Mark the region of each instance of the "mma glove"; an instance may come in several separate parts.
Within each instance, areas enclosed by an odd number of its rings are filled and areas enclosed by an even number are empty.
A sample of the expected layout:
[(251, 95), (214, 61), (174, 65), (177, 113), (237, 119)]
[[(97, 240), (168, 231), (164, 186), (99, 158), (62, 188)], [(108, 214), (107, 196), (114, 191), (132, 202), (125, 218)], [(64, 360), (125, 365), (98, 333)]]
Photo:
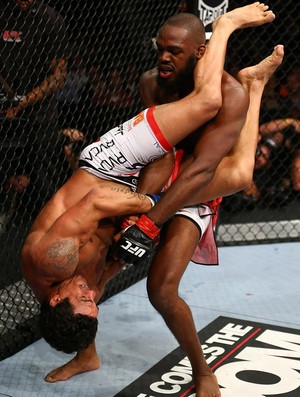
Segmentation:
[(114, 257), (121, 262), (128, 264), (141, 264), (148, 260), (154, 252), (159, 239), (160, 227), (157, 225), (149, 218), (146, 215), (142, 215), (135, 224), (136, 225), (131, 226), (124, 230), (123, 234), (114, 247)]

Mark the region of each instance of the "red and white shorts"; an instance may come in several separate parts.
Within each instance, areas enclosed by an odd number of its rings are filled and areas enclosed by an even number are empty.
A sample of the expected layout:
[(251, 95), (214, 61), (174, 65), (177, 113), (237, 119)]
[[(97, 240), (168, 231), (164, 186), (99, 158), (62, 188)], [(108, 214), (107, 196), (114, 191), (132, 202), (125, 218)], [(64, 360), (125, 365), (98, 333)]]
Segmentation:
[(95, 142), (85, 147), (81, 153), (79, 163), (79, 167), (102, 179), (116, 181), (129, 186), (135, 191), (137, 185), (140, 171), (143, 167), (172, 149), (172, 145), (165, 138), (155, 120), (153, 113), (154, 107), (143, 111), (133, 118), (118, 126), (112, 129), (103, 135)]
[[(222, 198), (218, 198), (198, 205), (188, 206), (176, 212), (174, 216), (181, 216), (190, 219), (199, 229), (201, 237), (192, 257), (190, 260), (198, 264), (209, 265), (218, 265), (218, 251), (215, 238), (215, 230), (217, 221), (218, 213)], [(174, 181), (179, 173), (180, 165), (183, 155), (183, 151), (173, 149), (174, 153), (174, 160), (175, 162), (172, 175), (164, 188), (165, 192), (168, 188)]]

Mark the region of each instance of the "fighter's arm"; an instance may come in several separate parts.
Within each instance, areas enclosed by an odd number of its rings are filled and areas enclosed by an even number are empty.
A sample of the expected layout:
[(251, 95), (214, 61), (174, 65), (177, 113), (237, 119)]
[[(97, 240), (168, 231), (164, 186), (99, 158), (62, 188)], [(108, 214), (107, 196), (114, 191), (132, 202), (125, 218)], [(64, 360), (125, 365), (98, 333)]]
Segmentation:
[[(123, 236), (118, 242), (116, 250), (118, 258), (123, 260), (128, 263), (137, 259), (129, 251), (126, 244), (136, 247), (143, 247), (145, 257), (152, 250), (160, 230), (155, 226), (163, 223), (179, 209), (186, 205), (190, 205), (205, 201), (214, 197), (219, 196), (219, 194), (203, 199), (200, 194), (205, 186), (202, 173), (211, 173), (211, 178), (213, 177), (215, 170), (223, 157), (229, 153), (239, 135), (245, 121), (248, 105), (248, 95), (242, 86), (235, 80), (228, 75), (224, 74), (222, 87), (223, 105), (213, 122), (207, 124), (199, 139), (191, 159), (182, 171), (166, 193), (156, 205), (144, 216), (139, 219), (136, 224), (127, 230)], [(209, 193), (213, 195), (214, 191)]]
[[(245, 165), (246, 163), (246, 151), (251, 149), (244, 147), (240, 142), (241, 138), (240, 133), (244, 124), (245, 114), (248, 108), (248, 95), (236, 80), (235, 80), (227, 74), (223, 77), (231, 83), (224, 85), (223, 94), (223, 105), (215, 119), (204, 127), (204, 133), (212, 134), (215, 136), (222, 136), (223, 132), (227, 136), (231, 133), (235, 134), (237, 138), (233, 147), (222, 159), (215, 171), (212, 179), (210, 183), (195, 195), (191, 200), (189, 204), (193, 204), (207, 201), (216, 198), (232, 194), (243, 189), (245, 181), (241, 180), (240, 174), (243, 170), (235, 169), (236, 159), (245, 156)], [(195, 154), (201, 144), (201, 138), (195, 149), (194, 155), (183, 163), (182, 170), (193, 162)], [(219, 143), (216, 139), (216, 145)]]
[(294, 128), (295, 132), (300, 133), (300, 120), (299, 120), (292, 118), (287, 118), (283, 119), (275, 119), (263, 124), (259, 126), (259, 131), (262, 136), (266, 136), (275, 132), (284, 130), (291, 127)]
[[(188, 166), (183, 170), (157, 205), (150, 210), (147, 215), (157, 224), (162, 224), (180, 208), (199, 202), (200, 193), (211, 181), (218, 166), (221, 161), (230, 151), (233, 147), (240, 133), (242, 127), (245, 121), (249, 100), (247, 92), (237, 81), (233, 82), (226, 73), (222, 79), (232, 83), (231, 94), (220, 110), (215, 121), (209, 123), (207, 127), (200, 137), (194, 151), (192, 160)], [(224, 97), (225, 92), (223, 83), (222, 88), (222, 96)], [(226, 123), (224, 118), (226, 114)]]
[(59, 88), (60, 88), (64, 85), (67, 74), (67, 67), (66, 62), (63, 58), (58, 60), (51, 60), (50, 71), (46, 78), (38, 85), (28, 92), (17, 106), (6, 109), (6, 113), (7, 117), (11, 118), (15, 116), (23, 110), (28, 107), (32, 106), (36, 103), (41, 101), (55, 92)]

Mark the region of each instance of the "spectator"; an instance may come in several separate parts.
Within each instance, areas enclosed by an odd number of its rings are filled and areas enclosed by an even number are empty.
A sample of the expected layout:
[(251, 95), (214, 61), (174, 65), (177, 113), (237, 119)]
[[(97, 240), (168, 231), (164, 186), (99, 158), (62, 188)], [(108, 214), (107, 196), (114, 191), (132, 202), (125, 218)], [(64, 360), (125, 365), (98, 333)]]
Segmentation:
[(98, 70), (94, 76), (98, 79), (93, 81), (94, 91), (93, 99), (93, 103), (97, 106), (107, 106), (111, 108), (130, 108), (133, 104), (133, 97), (131, 91), (127, 88), (124, 80), (122, 76), (120, 71), (115, 67), (108, 71), (108, 72), (105, 76)]
[[(266, 137), (272, 135), (277, 137), (277, 141), (281, 140), (281, 144), (282, 148), (281, 153), (281, 158), (279, 155), (277, 160), (281, 169), (284, 176), (284, 185), (289, 188), (291, 194), (299, 191), (299, 177), (297, 178), (298, 161), (300, 146), (300, 120), (293, 118), (286, 118), (284, 119), (276, 119), (264, 124), (260, 125), (260, 134)], [(281, 136), (279, 140), (277, 136)]]
[(300, 196), (300, 144), (297, 150), (295, 150), (294, 155), (292, 160), (291, 171), (291, 185), (292, 191), (298, 195), (299, 198)]
[(61, 127), (74, 126), (81, 129), (84, 127), (85, 121), (85, 116), (87, 112), (85, 105), (87, 102), (89, 77), (83, 59), (78, 54), (68, 61), (68, 67), (69, 71), (67, 75), (65, 83), (63, 87), (58, 89), (56, 95), (59, 106), (59, 123)]
[[(59, 155), (62, 151), (58, 133), (57, 118), (57, 103), (54, 91), (63, 86), (66, 75), (66, 61), (65, 50), (67, 46), (66, 31), (63, 19), (54, 9), (37, 0), (29, 0), (25, 2), (20, 0), (0, 1), (2, 16), (0, 21), (2, 44), (0, 52), (1, 58), (1, 92), (6, 94), (7, 100), (2, 103), (1, 144), (1, 157), (8, 160), (1, 167), (1, 180), (13, 181), (11, 177), (26, 175), (27, 181), (24, 185), (30, 180), (28, 191), (30, 202), (42, 205), (52, 195), (58, 184), (63, 182), (60, 176), (65, 174), (56, 164), (60, 164)], [(17, 160), (16, 165), (10, 160), (17, 154)]]
[(279, 81), (276, 75), (272, 75), (270, 79), (266, 85), (262, 99), (261, 106), (260, 119), (263, 123), (271, 120), (281, 114), (282, 106), (282, 99), (279, 94)]
[(261, 125), (260, 124), (259, 130), (260, 134), (264, 136), (280, 131), (283, 131), (290, 127), (291, 127), (296, 131), (294, 132), (300, 133), (300, 120), (299, 120), (292, 118), (286, 118), (284, 119), (275, 119)]
[(295, 65), (287, 75), (285, 84), (280, 87), (280, 95), (284, 98), (285, 102), (285, 110), (289, 117), (300, 119), (300, 65)]
[(93, 123), (98, 134), (102, 131), (109, 129), (114, 125), (119, 123), (126, 117), (127, 119), (131, 108), (134, 103), (134, 96), (127, 87), (120, 70), (118, 68), (114, 67), (107, 72), (100, 69), (98, 65), (93, 65), (90, 71), (90, 78), (92, 89), (92, 101), (95, 111)]
[(242, 199), (243, 207), (252, 208), (257, 203), (261, 200), (266, 191), (269, 187), (272, 181), (272, 162), (277, 147), (275, 141), (270, 138), (268, 139), (261, 139), (258, 143), (255, 159), (255, 164), (254, 168), (253, 179), (251, 185), (243, 191), (240, 195)]
[(60, 133), (64, 140), (63, 145), (63, 149), (65, 156), (70, 168), (70, 170), (74, 171), (78, 168), (79, 155), (81, 151), (87, 142), (85, 135), (77, 129), (66, 128), (62, 130), (61, 129)]

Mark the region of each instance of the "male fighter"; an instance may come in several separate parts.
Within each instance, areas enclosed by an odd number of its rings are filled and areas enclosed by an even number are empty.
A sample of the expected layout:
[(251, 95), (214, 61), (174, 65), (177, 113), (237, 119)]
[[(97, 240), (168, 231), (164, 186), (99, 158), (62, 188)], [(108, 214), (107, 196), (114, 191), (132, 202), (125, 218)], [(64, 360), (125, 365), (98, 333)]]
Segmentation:
[[(111, 182), (108, 174), (101, 173), (102, 177), (93, 175), (93, 162), (87, 172), (80, 168), (53, 197), (38, 216), (25, 242), (22, 252), (23, 271), (26, 279), (39, 300), (55, 315), (55, 308), (65, 304), (68, 299), (74, 315), (70, 322), (61, 327), (58, 322), (58, 349), (64, 348), (62, 340), (64, 330), (66, 339), (70, 338), (70, 332), (76, 330), (76, 323), (96, 316), (95, 295), (109, 277), (101, 283), (100, 278), (103, 273), (105, 257), (114, 231), (114, 226), (110, 218), (131, 213), (141, 213), (149, 211), (150, 202), (146, 196), (136, 194), (125, 188), (123, 184)], [(213, 93), (213, 110), (209, 110), (210, 116), (201, 114), (206, 109), (210, 109), (211, 102), (204, 97), (210, 93), (209, 87), (215, 87), (214, 79), (202, 72), (212, 62), (216, 74), (222, 75), (224, 56), (227, 38), (236, 28), (260, 24), (273, 20), (274, 16), (265, 6), (255, 2), (256, 5), (247, 6), (227, 14), (219, 19), (209, 46), (209, 51), (198, 63), (195, 69), (195, 88), (191, 94), (182, 100), (147, 110), (128, 122), (104, 135), (97, 145), (91, 145), (82, 152), (81, 159), (89, 164), (91, 156), (97, 157), (98, 164), (105, 165), (110, 156), (99, 159), (104, 151), (109, 150), (109, 146), (117, 147), (118, 141), (117, 135), (121, 137), (123, 143), (129, 144), (128, 135), (133, 136), (138, 132), (149, 135), (154, 145), (152, 156), (158, 156), (200, 125), (206, 119), (216, 112), (219, 107), (219, 94)], [(80, 330), (79, 346), (72, 339), (73, 346), (68, 345), (67, 350), (79, 351), (77, 355), (71, 362), (49, 374), (48, 381), (65, 380), (76, 373), (97, 368), (99, 364), (94, 343), (90, 343), (92, 337), (85, 337), (87, 330)], [(152, 158), (147, 146), (146, 155), (142, 153), (135, 154), (142, 166)], [(158, 135), (157, 140), (152, 139), (148, 122)], [(117, 174), (112, 173), (111, 179), (121, 181)], [(198, 202), (201, 198), (196, 197), (191, 203)], [(120, 152), (119, 147), (112, 155)]]
[[(191, 259), (196, 263), (217, 264), (218, 258), (212, 229), (216, 221), (216, 215), (220, 199), (196, 206), (183, 208), (164, 226), (158, 251), (150, 267), (147, 284), (149, 299), (153, 305), (163, 317), (166, 323), (189, 357), (193, 371), (197, 397), (220, 394), (217, 382), (205, 361), (190, 308), (179, 295), (178, 291), (181, 278)], [(239, 132), (244, 124), (244, 114), (247, 103), (244, 98), (246, 90), (250, 95), (250, 103), (247, 121), (238, 140), (230, 154), (222, 160), (218, 169), (222, 170), (222, 177), (213, 179), (216, 195), (205, 195), (205, 188), (202, 192), (204, 199), (228, 195), (240, 190), (251, 182), (253, 170), (258, 131), (260, 101), (264, 86), (271, 74), (282, 61), (283, 49), (279, 45), (271, 56), (255, 67), (243, 70), (239, 75), (240, 84), (224, 71), (222, 81), (222, 106), (216, 117), (200, 130), (191, 135), (177, 146), (185, 150), (186, 155), (195, 154), (202, 148), (203, 136), (211, 135), (211, 146), (213, 151), (222, 141), (222, 136), (226, 137), (228, 130)], [(200, 50), (204, 46), (205, 34), (203, 23), (195, 15), (184, 13), (173, 16), (167, 20), (160, 30), (156, 41), (158, 54), (158, 66), (142, 75), (140, 82), (141, 98), (145, 106), (151, 106), (176, 100), (188, 94), (193, 88), (193, 70), (200, 56)], [(137, 191), (151, 188), (151, 181), (144, 178)], [(151, 166), (147, 170), (151, 178)]]

